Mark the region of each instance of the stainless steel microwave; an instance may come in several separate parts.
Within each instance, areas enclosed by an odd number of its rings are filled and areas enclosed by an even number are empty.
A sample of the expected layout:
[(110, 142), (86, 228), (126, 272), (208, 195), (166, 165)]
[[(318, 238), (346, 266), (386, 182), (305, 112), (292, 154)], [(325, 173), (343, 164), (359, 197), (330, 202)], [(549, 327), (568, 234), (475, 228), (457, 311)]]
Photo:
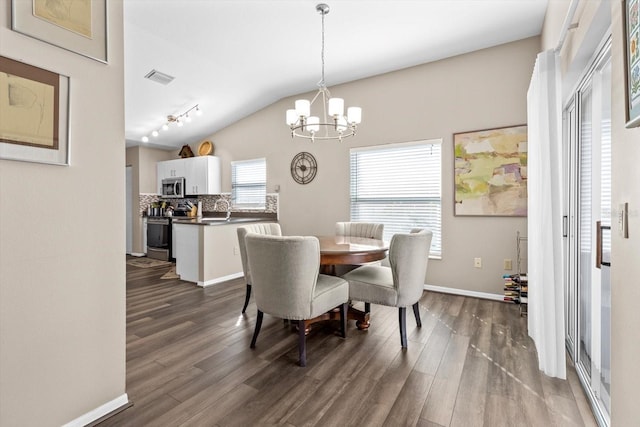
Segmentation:
[(166, 178), (162, 180), (162, 197), (169, 198), (185, 198), (185, 177), (175, 177), (173, 178)]

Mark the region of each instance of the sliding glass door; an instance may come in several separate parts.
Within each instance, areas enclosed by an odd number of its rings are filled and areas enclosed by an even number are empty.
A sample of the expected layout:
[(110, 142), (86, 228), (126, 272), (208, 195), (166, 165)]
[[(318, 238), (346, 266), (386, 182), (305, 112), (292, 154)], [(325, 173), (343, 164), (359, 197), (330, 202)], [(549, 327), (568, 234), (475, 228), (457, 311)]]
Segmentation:
[(565, 260), (568, 264), (565, 291), (567, 307), (567, 346), (576, 364), (576, 368), (587, 393), (597, 408), (597, 414), (603, 424), (609, 425), (610, 404), (610, 299), (611, 205), (611, 68), (609, 46), (608, 42), (592, 65), (565, 111), (564, 124), (565, 145), (568, 164), (565, 182), (569, 189), (567, 251)]

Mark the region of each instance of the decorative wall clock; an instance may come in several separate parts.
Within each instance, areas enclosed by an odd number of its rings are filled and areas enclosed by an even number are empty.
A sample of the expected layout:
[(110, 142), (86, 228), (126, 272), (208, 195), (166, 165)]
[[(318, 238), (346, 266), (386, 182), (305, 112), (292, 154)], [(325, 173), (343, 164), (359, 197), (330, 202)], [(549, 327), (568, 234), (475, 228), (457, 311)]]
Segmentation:
[(313, 155), (307, 152), (301, 152), (295, 155), (291, 163), (291, 175), (296, 182), (300, 184), (307, 184), (315, 178), (317, 171), (317, 162)]

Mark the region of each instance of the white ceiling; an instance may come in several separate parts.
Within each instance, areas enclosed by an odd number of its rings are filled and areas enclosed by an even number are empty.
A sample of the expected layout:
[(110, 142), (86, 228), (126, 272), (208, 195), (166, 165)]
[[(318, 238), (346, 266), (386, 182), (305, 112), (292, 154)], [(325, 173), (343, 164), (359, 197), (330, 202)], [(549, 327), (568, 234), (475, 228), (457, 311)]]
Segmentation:
[[(321, 15), (314, 9), (319, 0), (125, 0), (124, 5), (125, 29), (125, 134), (128, 145), (140, 144), (143, 135), (149, 135), (149, 145), (169, 149), (178, 148), (187, 143), (197, 143), (226, 126), (282, 98), (316, 89), (321, 69)], [(412, 66), (540, 34), (548, 0), (325, 0), (332, 10), (325, 18), (325, 65), (326, 82), (329, 86)], [(181, 128), (174, 128), (156, 138), (150, 136), (152, 130), (160, 128), (168, 116), (180, 114), (197, 104), (201, 107), (203, 114)], [(165, 86), (143, 78), (152, 69), (174, 76), (175, 80)]]

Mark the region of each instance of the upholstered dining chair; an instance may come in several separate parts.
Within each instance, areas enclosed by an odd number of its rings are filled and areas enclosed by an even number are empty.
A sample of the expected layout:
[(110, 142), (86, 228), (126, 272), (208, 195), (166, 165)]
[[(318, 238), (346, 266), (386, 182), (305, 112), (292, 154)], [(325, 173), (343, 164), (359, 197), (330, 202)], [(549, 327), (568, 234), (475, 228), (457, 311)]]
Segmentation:
[(245, 244), (245, 237), (248, 232), (267, 235), (281, 236), (281, 226), (277, 223), (256, 223), (237, 228), (237, 232), (242, 265), (244, 275), (246, 283), (246, 293), (244, 305), (241, 312), (244, 314), (249, 303), (252, 289), (252, 277), (247, 258), (247, 254)]
[(245, 237), (249, 266), (252, 276), (252, 284), (254, 296), (258, 311), (251, 347), (255, 348), (264, 313), (298, 322), (298, 332), (299, 366), (306, 366), (306, 329), (313, 319), (335, 308), (340, 307), (341, 336), (346, 338), (347, 304), (349, 295), (348, 282), (338, 277), (319, 274), (320, 260), (319, 240), (315, 237), (289, 236), (271, 236), (249, 233)]
[(416, 320), (417, 326), (421, 328), (421, 322), (418, 302), (423, 292), (425, 277), (432, 238), (432, 231), (415, 229), (410, 234), (395, 234), (391, 239), (388, 256), (390, 267), (371, 265), (361, 266), (342, 276), (349, 284), (349, 295), (351, 300), (364, 301), (366, 306), (365, 311), (369, 309), (371, 303), (395, 307), (399, 307), (399, 325), (402, 349), (407, 347), (406, 324), (406, 307), (413, 306), (413, 310)]
[(381, 240), (383, 239), (384, 224), (360, 222), (336, 222), (335, 233), (338, 236), (346, 236), (370, 238)]
[[(380, 223), (354, 222), (336, 222), (335, 231), (335, 236), (343, 236), (369, 238), (383, 240), (384, 224)], [(336, 275), (340, 276), (358, 267), (357, 265), (337, 265), (333, 267), (333, 271)], [(377, 261), (372, 264), (379, 265), (381, 262)]]

